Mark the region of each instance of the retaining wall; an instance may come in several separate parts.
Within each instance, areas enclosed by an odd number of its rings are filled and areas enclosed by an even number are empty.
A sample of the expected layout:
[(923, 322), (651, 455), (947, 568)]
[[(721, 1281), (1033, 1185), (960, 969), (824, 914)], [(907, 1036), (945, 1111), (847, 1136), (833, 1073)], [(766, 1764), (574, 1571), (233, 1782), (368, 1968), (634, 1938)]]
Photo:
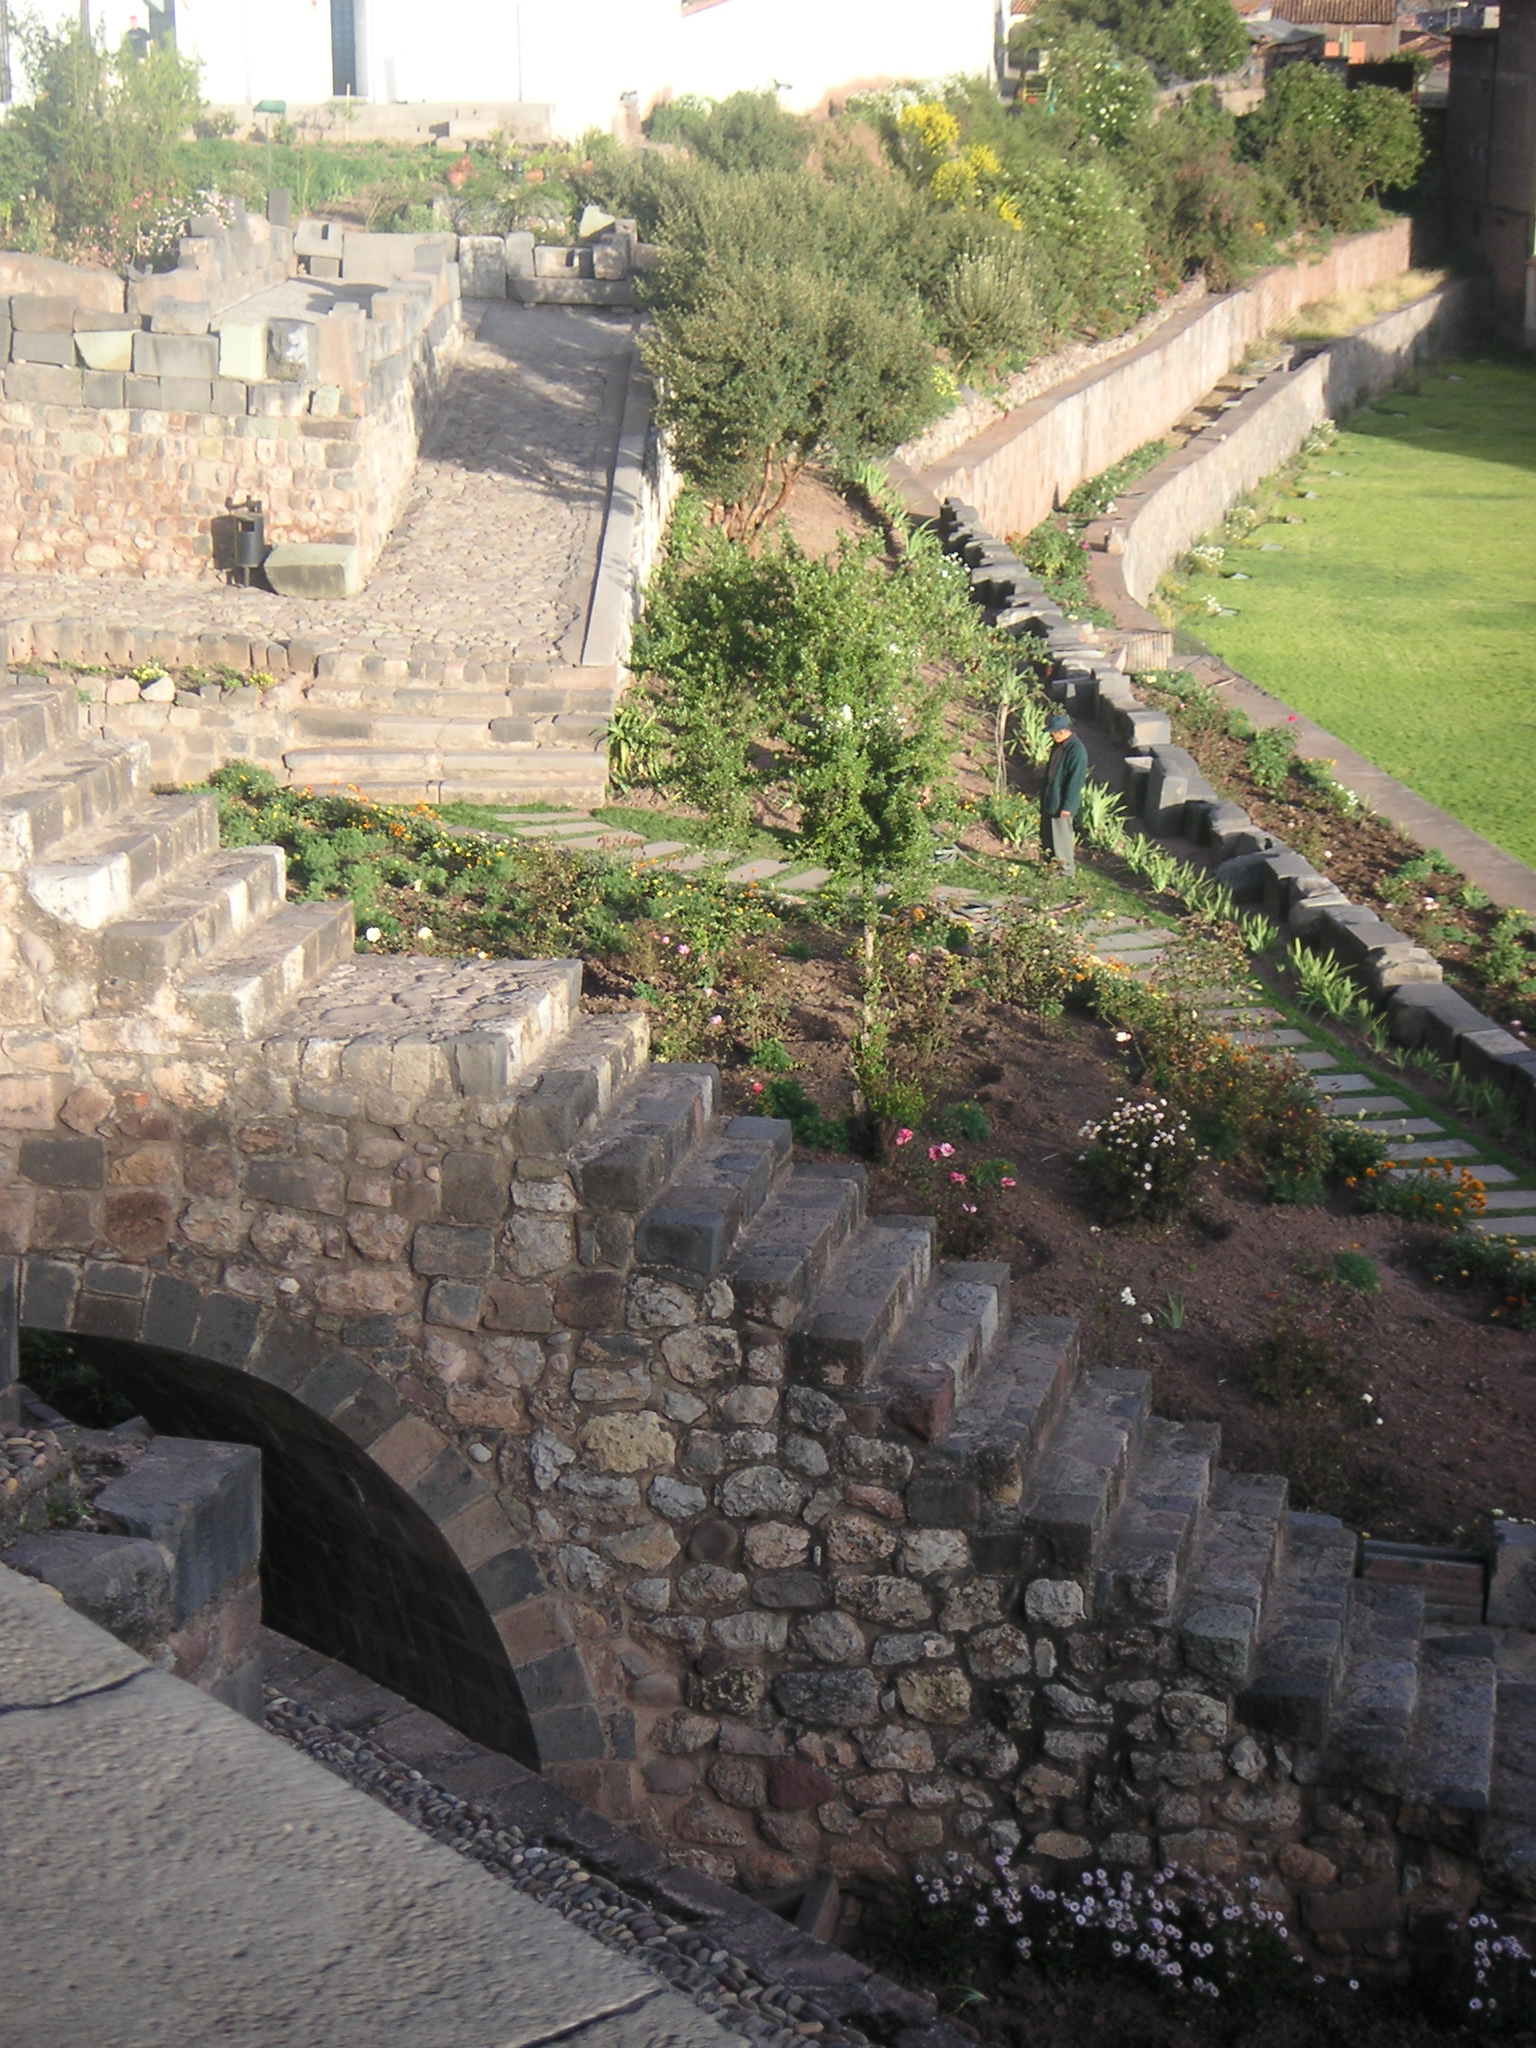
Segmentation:
[(1171, 426), (1287, 314), (1306, 303), (1367, 288), (1404, 272), (1411, 262), (1411, 223), (1404, 218), (1368, 234), (1339, 239), (1324, 256), (1268, 270), (1243, 289), (1211, 298), (1175, 314), (1139, 345), (1106, 366), (1100, 365), (1003, 418), (945, 460), (912, 475), (898, 465), (893, 473), (915, 515), (932, 518), (946, 498), (966, 501), (992, 534), (1029, 530), (1052, 511), (1083, 479), (1100, 473)]
[(0, 570), (170, 577), (221, 573), (232, 561), (231, 503), (254, 495), (264, 502), (272, 541), (350, 549), (344, 576), (355, 587), (377, 559), (408, 489), (422, 430), (434, 407), (461, 337), (454, 238), (351, 237), (361, 245), (394, 240), (411, 266), (296, 290), (290, 301), (282, 292), (295, 270), (294, 235), (286, 226), (242, 217), (231, 228), (207, 219), (183, 240), (177, 270), (118, 278), (54, 264), (34, 275), (7, 256), (4, 275), (23, 287), (0, 304), (0, 352), (5, 358), (0, 426)]
[(1092, 564), (1095, 594), (1120, 621), (1116, 600), (1123, 595), (1144, 604), (1169, 566), (1223, 519), (1235, 502), (1294, 455), (1313, 427), (1386, 389), (1416, 363), (1450, 350), (1467, 337), (1476, 311), (1473, 284), (1460, 280), (1379, 319), (1290, 369), (1275, 372), (1205, 432), (1194, 437), (1118, 500), (1115, 516), (1088, 529), (1090, 547), (1102, 550), (1103, 559)]

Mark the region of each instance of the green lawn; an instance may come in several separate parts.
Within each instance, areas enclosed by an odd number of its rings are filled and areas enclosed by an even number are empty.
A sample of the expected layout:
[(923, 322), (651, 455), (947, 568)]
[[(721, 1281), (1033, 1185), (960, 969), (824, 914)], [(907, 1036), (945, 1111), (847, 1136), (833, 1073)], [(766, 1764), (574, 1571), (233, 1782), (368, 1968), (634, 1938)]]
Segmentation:
[(1423, 796), (1528, 863), (1536, 859), (1536, 361), (1460, 361), (1426, 374), (1416, 392), (1388, 392), (1355, 418), (1327, 452), (1306, 462), (1296, 484), (1316, 499), (1271, 494), (1264, 507), (1274, 518), (1228, 550), (1219, 572), (1194, 575), (1185, 595), (1197, 603), (1214, 592), (1233, 615), (1194, 620), (1199, 639), (1255, 682), (1309, 716)]

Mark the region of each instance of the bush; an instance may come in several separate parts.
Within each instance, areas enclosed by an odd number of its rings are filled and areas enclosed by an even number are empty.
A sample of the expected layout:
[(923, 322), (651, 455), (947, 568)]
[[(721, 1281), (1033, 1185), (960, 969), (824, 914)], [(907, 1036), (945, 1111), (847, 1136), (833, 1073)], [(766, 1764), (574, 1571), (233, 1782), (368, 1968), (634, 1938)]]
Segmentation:
[[(1060, 0), (1055, 11), (1066, 18), (1094, 24), (1106, 32), (1119, 52), (1145, 59), (1166, 76), (1184, 79), (1200, 78), (1235, 70), (1249, 53), (1242, 22), (1227, 0)], [(1040, 40), (1033, 22), (1015, 34)]]
[(933, 359), (914, 304), (896, 309), (874, 293), (809, 262), (782, 259), (766, 266), (715, 270), (706, 289), (688, 306), (656, 308), (656, 332), (643, 344), (647, 363), (658, 381), (657, 418), (670, 435), (678, 467), (712, 503), (725, 509), (727, 530), (737, 538), (754, 535), (779, 513), (797, 476), (814, 453), (825, 450), (847, 460), (898, 444), (931, 414)]
[(1296, 737), (1288, 724), (1283, 723), (1263, 728), (1253, 733), (1247, 741), (1248, 771), (1252, 781), (1264, 794), (1279, 795), (1285, 787), (1296, 750)]
[(1488, 1316), (1524, 1333), (1536, 1329), (1536, 1257), (1509, 1238), (1488, 1237), (1476, 1232), (1458, 1232), (1447, 1241), (1424, 1252), (1421, 1269), (1432, 1283), (1462, 1290), (1487, 1290), (1492, 1296)]
[(1081, 1162), (1101, 1213), (1115, 1220), (1162, 1220), (1176, 1213), (1183, 1205), (1201, 1157), (1188, 1119), (1161, 1097), (1154, 1100), (1121, 1098), (1105, 1120), (1085, 1125), (1079, 1135), (1090, 1142)]
[(1389, 1171), (1390, 1160), (1383, 1144), (1383, 1158), (1354, 1169), (1343, 1178), (1360, 1208), (1366, 1212), (1386, 1214), (1408, 1221), (1443, 1228), (1458, 1234), (1465, 1232), (1470, 1221), (1485, 1212), (1485, 1188), (1467, 1168), (1427, 1161), (1414, 1172)]
[(948, 690), (924, 665), (944, 649), (949, 610), (943, 568), (931, 557), (916, 553), (889, 575), (872, 558), (871, 548), (849, 548), (828, 562), (808, 559), (787, 539), (757, 557), (738, 544), (708, 534), (691, 556), (671, 555), (651, 587), (632, 658), (663, 685), (656, 708), (668, 735), (670, 784), (728, 835), (747, 824), (754, 795), (773, 791), (798, 809), (808, 849), (842, 875), (869, 875), (913, 867), (932, 849), (928, 811), (949, 780), (943, 717)]
[(811, 137), (807, 122), (782, 110), (773, 92), (738, 92), (718, 102), (709, 102), (687, 95), (657, 107), (645, 122), (647, 135), (658, 141), (682, 143), (700, 160), (731, 172), (791, 171), (800, 168), (809, 152)]
[(1381, 1276), (1376, 1262), (1367, 1255), (1353, 1250), (1337, 1252), (1330, 1264), (1329, 1273), (1331, 1278), (1365, 1296), (1378, 1296), (1381, 1291)]
[(1020, 243), (998, 241), (960, 256), (947, 278), (934, 317), (939, 338), (960, 370), (973, 366), (985, 372), (1028, 353), (1040, 330), (1032, 264)]
[(1265, 101), (1238, 122), (1239, 146), (1244, 156), (1284, 189), (1309, 222), (1339, 230), (1359, 225), (1368, 218), (1368, 201), (1385, 190), (1406, 188), (1416, 173), (1424, 151), (1416, 112), (1407, 97), (1388, 88), (1367, 86), (1351, 91), (1341, 78), (1315, 64), (1284, 65), (1271, 77)]
[(127, 39), (114, 53), (74, 20), (54, 30), (32, 21), (18, 37), (31, 98), (13, 108), (5, 124), (0, 179), (13, 211), (25, 215), (30, 203), (49, 208), (55, 252), (69, 260), (115, 267), (170, 256), (189, 209), (190, 190), (177, 165), (176, 142), (200, 108), (196, 66), (167, 44), (154, 45), (141, 55)]

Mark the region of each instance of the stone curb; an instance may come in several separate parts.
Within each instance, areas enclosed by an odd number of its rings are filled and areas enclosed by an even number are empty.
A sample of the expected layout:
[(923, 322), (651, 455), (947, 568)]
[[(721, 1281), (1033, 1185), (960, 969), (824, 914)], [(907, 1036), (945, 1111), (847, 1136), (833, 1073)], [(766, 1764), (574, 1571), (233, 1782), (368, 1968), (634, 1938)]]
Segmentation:
[(1286, 843), (1255, 824), (1239, 805), (1217, 799), (1183, 750), (1172, 745), (1168, 718), (1141, 703), (1125, 673), (1084, 638), (1015, 555), (982, 526), (973, 508), (950, 499), (942, 507), (938, 529), (945, 551), (971, 564), (971, 596), (1005, 632), (1043, 637), (1054, 662), (1047, 692), (1077, 717), (1094, 719), (1121, 754), (1124, 807), (1132, 819), (1150, 818), (1151, 835), (1215, 852), (1215, 873), (1238, 900), (1261, 906), (1281, 929), (1349, 969), (1382, 1011), (1394, 1040), (1407, 1047), (1427, 1044), (1473, 1079), (1495, 1081), (1512, 1096), (1527, 1127), (1536, 1130), (1536, 1052), (1445, 985), (1440, 962), (1374, 913), (1350, 902)]

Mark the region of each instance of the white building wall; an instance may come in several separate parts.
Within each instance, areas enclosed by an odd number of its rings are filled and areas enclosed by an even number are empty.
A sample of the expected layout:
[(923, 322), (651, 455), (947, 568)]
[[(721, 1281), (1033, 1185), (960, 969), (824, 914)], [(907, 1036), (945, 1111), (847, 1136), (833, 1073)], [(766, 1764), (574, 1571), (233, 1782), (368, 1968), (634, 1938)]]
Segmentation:
[[(590, 127), (610, 131), (621, 121), (627, 93), (642, 116), (660, 99), (687, 93), (713, 98), (780, 85), (785, 106), (807, 112), (857, 85), (991, 71), (998, 0), (719, 0), (684, 17), (680, 0), (361, 0), (355, 0), (360, 98), (377, 102), (550, 102), (555, 133), (572, 140)], [(216, 104), (247, 104), (269, 97), (309, 105), (332, 97), (331, 0), (176, 0), (177, 45), (202, 64), (204, 96)], [(149, 20), (144, 0), (90, 0), (92, 21), (113, 41)], [(50, 23), (79, 18), (79, 0), (37, 0), (37, 11)]]

